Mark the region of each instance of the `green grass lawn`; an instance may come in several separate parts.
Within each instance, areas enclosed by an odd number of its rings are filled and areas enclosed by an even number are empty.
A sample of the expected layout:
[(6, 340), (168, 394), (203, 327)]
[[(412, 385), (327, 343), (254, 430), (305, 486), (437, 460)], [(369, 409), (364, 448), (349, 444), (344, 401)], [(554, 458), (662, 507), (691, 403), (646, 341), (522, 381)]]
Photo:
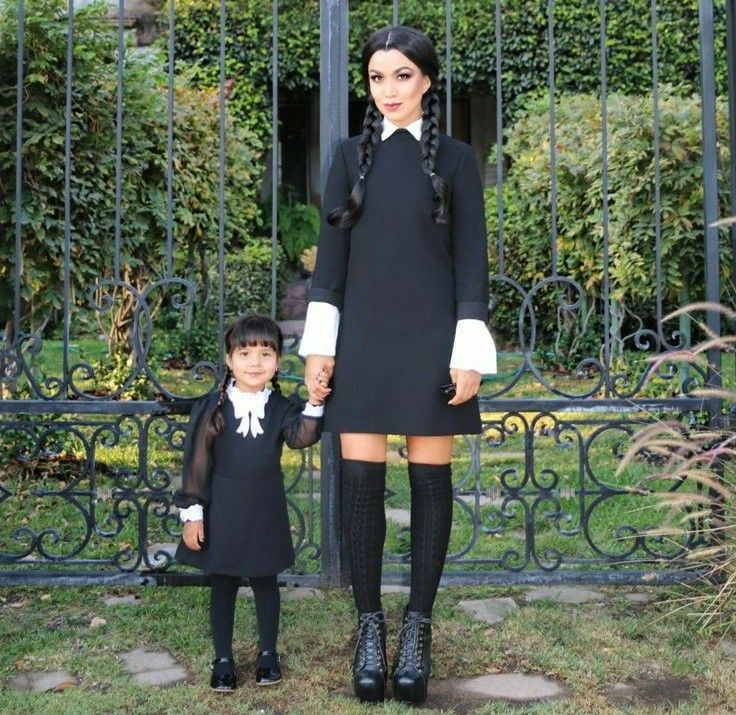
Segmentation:
[[(258, 713), (330, 714), (409, 713), (412, 709), (390, 701), (376, 708), (358, 704), (351, 696), (348, 667), (351, 658), (354, 615), (351, 598), (342, 590), (327, 591), (322, 598), (283, 602), (280, 648), (284, 659), (285, 680), (279, 687), (257, 690), (252, 684), (256, 627), (252, 599), (239, 599), (236, 616), (235, 651), (242, 687), (229, 697), (212, 693), (208, 687), (208, 662), (212, 658), (207, 615), (208, 588), (140, 588), (141, 604), (107, 607), (100, 599), (129, 590), (92, 588), (4, 589), (0, 599), (0, 683), (23, 671), (67, 669), (78, 683), (64, 692), (22, 694), (0, 687), (0, 712), (18, 715), (49, 715), (59, 713), (161, 715), (165, 714)], [(693, 619), (684, 613), (669, 615), (674, 607), (664, 591), (655, 592), (660, 600), (647, 605), (626, 603), (621, 589), (606, 588), (607, 602), (565, 607), (548, 601), (524, 603), (519, 589), (453, 587), (440, 590), (434, 614), (434, 686), (442, 679), (513, 671), (547, 676), (563, 683), (572, 691), (569, 700), (524, 707), (495, 703), (474, 711), (482, 715), (525, 713), (552, 715), (606, 715), (618, 712), (605, 698), (609, 686), (630, 679), (667, 676), (685, 678), (693, 684), (692, 699), (673, 708), (641, 706), (628, 711), (638, 715), (726, 713), (736, 700), (733, 657), (723, 654), (715, 634), (700, 634)], [(135, 685), (125, 671), (117, 654), (139, 647), (167, 651), (191, 673), (191, 683), (164, 689)], [(498, 626), (477, 622), (457, 607), (461, 599), (514, 595), (521, 607)], [(389, 654), (393, 652), (396, 631), (405, 596), (392, 594), (383, 598), (389, 622)], [(89, 624), (95, 615), (107, 623), (93, 630)], [(439, 713), (430, 707), (421, 712)]]

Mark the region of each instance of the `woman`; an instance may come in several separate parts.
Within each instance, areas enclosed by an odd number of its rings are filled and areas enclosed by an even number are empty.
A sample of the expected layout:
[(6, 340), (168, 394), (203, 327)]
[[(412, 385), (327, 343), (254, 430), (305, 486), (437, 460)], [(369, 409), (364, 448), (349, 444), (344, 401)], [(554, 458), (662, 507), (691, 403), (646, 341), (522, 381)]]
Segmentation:
[(306, 356), (305, 379), (311, 397), (326, 399), (325, 430), (340, 433), (343, 518), (359, 624), (353, 665), (355, 693), (361, 701), (383, 701), (387, 676), (385, 649), (386, 626), (380, 599), (381, 566), (386, 525), (384, 507), (387, 434), (406, 435), (411, 489), (411, 591), (400, 634), (393, 679), (395, 698), (411, 703), (425, 700), (430, 672), (431, 614), (447, 550), (451, 527), (453, 498), (450, 465), (454, 435), (481, 432), (477, 395), (482, 373), (496, 372), (495, 348), (487, 328), (488, 276), (483, 197), (478, 168), (471, 147), (439, 133), (438, 59), (432, 43), (421, 32), (407, 27), (386, 27), (371, 35), (363, 50), (362, 71), (370, 97), (361, 135), (342, 141), (331, 168), (323, 200), (324, 216), (300, 355)]

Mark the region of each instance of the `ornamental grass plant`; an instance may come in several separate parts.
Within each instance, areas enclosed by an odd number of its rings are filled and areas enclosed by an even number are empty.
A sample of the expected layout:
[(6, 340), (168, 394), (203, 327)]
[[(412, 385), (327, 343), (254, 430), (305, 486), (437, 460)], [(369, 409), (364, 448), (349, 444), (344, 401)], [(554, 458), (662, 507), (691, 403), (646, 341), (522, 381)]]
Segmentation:
[[(700, 628), (724, 637), (736, 628), (736, 450), (736, 387), (728, 384), (714, 386), (708, 380), (705, 385), (691, 391), (691, 396), (703, 398), (704, 411), (699, 418), (691, 416), (688, 420), (659, 420), (639, 430), (618, 467), (619, 474), (637, 462), (648, 464), (647, 474), (631, 491), (656, 495), (655, 507), (667, 511), (660, 527), (645, 531), (643, 536), (682, 544), (681, 565), (693, 575), (670, 600), (672, 607), (669, 612), (682, 612), (695, 619)], [(714, 365), (708, 365), (708, 357), (712, 350), (720, 351), (722, 358), (733, 357), (736, 335), (716, 336), (704, 322), (695, 320), (705, 337), (697, 346), (668, 353), (652, 360), (652, 373), (675, 360), (704, 374), (708, 366), (714, 375)], [(700, 311), (717, 311), (731, 329), (736, 323), (736, 310), (722, 305), (698, 303), (671, 313), (665, 320)]]

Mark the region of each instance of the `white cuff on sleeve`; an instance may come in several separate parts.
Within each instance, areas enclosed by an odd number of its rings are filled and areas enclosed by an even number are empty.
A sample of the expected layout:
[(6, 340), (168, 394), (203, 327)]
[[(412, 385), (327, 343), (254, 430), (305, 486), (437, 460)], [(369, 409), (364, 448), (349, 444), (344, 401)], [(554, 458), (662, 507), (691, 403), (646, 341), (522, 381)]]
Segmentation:
[(336, 344), (340, 319), (340, 313), (336, 306), (326, 302), (310, 301), (307, 308), (304, 330), (298, 353), (303, 357), (310, 355), (334, 356), (336, 351)]
[(497, 372), (497, 361), (495, 344), (486, 325), (483, 321), (475, 319), (459, 319), (456, 324), (456, 330), (450, 364), (450, 368), (469, 370), (474, 370), (482, 374), (492, 374)]
[(311, 417), (322, 417), (324, 410), (324, 405), (312, 405), (311, 403), (307, 402), (302, 412), (303, 415)]
[(194, 504), (187, 508), (179, 509), (179, 517), (182, 524), (188, 521), (198, 521), (203, 520), (203, 508), (201, 504)]

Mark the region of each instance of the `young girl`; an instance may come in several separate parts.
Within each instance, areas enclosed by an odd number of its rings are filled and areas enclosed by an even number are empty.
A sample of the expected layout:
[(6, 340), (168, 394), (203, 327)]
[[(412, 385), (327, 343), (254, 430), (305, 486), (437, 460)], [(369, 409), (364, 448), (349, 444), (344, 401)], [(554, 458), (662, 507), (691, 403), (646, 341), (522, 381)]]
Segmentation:
[(370, 37), (363, 50), (362, 72), (369, 99), (361, 135), (342, 141), (336, 153), (323, 196), (324, 218), (300, 354), (307, 356), (305, 379), (311, 395), (326, 399), (325, 429), (340, 433), (343, 521), (358, 617), (357, 643), (353, 664), (355, 694), (363, 701), (384, 700), (387, 673), (385, 648), (386, 626), (380, 600), (381, 567), (386, 526), (384, 507), (387, 433), (407, 436), (411, 497), (411, 592), (399, 638), (393, 676), (394, 697), (406, 702), (424, 701), (430, 674), (431, 614), (445, 559), (452, 522), (453, 493), (450, 465), (454, 435), (481, 432), (477, 398), (481, 374), (496, 371), (495, 347), (486, 325), (488, 306), (488, 271), (483, 196), (479, 170), (472, 147), (439, 133), (438, 57), (427, 36), (409, 27), (385, 27)]
[(310, 403), (303, 408), (282, 396), (276, 379), (284, 337), (275, 321), (261, 316), (240, 317), (225, 335), (227, 370), (219, 391), (200, 399), (192, 409), (184, 449), (182, 488), (173, 497), (183, 523), (183, 535), (175, 558), (211, 575), (210, 617), (215, 656), (212, 666), (211, 687), (227, 693), (236, 687), (232, 640), (236, 596), (242, 577), (247, 577), (254, 594), (259, 633), (259, 649), (256, 666), (256, 684), (271, 685), (281, 681), (280, 661), (276, 650), (281, 599), (276, 575), (295, 561), (280, 463), (283, 443), (296, 450), (318, 442), (323, 407)]

